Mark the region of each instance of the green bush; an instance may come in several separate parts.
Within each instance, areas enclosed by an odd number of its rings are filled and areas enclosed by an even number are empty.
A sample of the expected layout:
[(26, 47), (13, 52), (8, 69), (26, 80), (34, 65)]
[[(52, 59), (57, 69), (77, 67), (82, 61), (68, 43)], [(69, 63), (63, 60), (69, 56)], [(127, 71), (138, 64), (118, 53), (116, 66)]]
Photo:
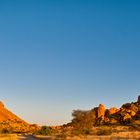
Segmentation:
[(37, 132), (36, 133), (36, 134), (43, 135), (50, 135), (51, 133), (51, 129), (47, 126), (42, 126), (40, 130)]

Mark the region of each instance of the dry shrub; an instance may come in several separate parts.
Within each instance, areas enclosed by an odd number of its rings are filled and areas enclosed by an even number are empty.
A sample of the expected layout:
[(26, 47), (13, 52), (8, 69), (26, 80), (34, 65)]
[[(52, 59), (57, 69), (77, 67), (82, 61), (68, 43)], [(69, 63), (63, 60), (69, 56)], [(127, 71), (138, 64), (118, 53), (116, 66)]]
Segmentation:
[(72, 135), (74, 136), (87, 135), (92, 135), (93, 134), (93, 130), (88, 128), (82, 128), (78, 129), (74, 128), (72, 131)]
[(130, 131), (140, 131), (140, 125), (131, 125), (129, 128)]
[(97, 135), (111, 135), (113, 131), (112, 128), (107, 127), (103, 127), (99, 129), (98, 128)]

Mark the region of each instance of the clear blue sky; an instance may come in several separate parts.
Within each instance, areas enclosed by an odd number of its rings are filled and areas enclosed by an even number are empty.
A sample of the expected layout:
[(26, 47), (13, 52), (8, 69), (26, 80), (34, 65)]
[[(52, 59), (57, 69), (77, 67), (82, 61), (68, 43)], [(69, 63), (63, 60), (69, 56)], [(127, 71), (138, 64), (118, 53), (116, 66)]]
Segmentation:
[(113, 106), (120, 107), (121, 103), (135, 101), (140, 92), (140, 2), (135, 0), (61, 0), (12, 0), (14, 1), (1, 0), (0, 3), (0, 99), (5, 102), (6, 106), (15, 113), (30, 123), (34, 123), (51, 125), (60, 124), (70, 121), (71, 117), (71, 113), (73, 109), (89, 109), (96, 106), (100, 103), (105, 104), (107, 108)]

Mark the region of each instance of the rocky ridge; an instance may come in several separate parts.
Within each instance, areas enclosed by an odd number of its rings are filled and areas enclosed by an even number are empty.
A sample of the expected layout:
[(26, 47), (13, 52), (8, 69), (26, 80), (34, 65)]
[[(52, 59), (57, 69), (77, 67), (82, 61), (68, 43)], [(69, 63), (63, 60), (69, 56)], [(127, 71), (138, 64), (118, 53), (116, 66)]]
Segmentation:
[(7, 109), (4, 105), (3, 102), (0, 102), (0, 131), (11, 132), (24, 133), (28, 132), (32, 132), (37, 130), (40, 128), (36, 125), (31, 125), (20, 118)]
[(84, 123), (89, 120), (91, 123), (92, 121), (93, 126), (104, 125), (127, 125), (131, 123), (135, 124), (139, 124), (140, 126), (140, 96), (138, 96), (138, 98), (136, 102), (126, 103), (124, 104), (119, 108), (112, 107), (108, 109), (107, 110), (103, 104), (99, 104), (99, 106), (94, 108), (90, 110), (85, 111), (79, 110), (74, 110), (73, 117), (73, 118), (72, 122), (68, 124), (74, 126), (76, 122), (77, 123), (82, 122)]

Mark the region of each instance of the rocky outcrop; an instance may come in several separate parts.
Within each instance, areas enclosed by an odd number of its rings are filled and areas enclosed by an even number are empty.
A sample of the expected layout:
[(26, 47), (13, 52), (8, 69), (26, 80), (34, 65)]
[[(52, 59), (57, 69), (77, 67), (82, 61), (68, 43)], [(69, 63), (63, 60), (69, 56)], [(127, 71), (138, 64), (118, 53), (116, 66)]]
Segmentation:
[(120, 110), (114, 107), (113, 107), (108, 110), (108, 114), (110, 115), (114, 114)]
[(134, 121), (140, 117), (138, 117), (138, 113), (140, 110), (140, 96), (138, 96), (138, 98), (137, 102), (135, 102), (123, 104), (121, 108), (119, 109), (112, 108), (108, 110), (108, 113), (106, 113), (106, 117), (109, 118), (109, 122), (108, 120), (107, 122), (112, 124), (112, 117), (114, 121), (115, 118), (114, 124), (116, 123), (125, 124), (129, 122), (130, 122)]
[(7, 131), (14, 132), (23, 132), (21, 133), (25, 132), (23, 133), (28, 132), (32, 132), (40, 128), (36, 125), (31, 125), (26, 122), (14, 114), (6, 108), (5, 107), (3, 103), (1, 101), (0, 103), (0, 129), (6, 129)]
[(129, 113), (125, 113), (127, 114), (124, 114), (123, 119), (123, 121), (125, 121), (129, 119), (132, 119), (131, 115)]
[[(99, 106), (88, 111), (86, 111), (92, 115), (90, 116), (94, 116), (95, 117), (90, 117), (90, 120), (94, 126), (98, 125), (113, 124), (113, 125), (118, 124), (124, 125), (130, 123), (138, 122), (139, 121), (140, 123), (140, 96), (138, 96), (138, 98), (136, 102), (128, 103), (123, 104), (120, 108), (117, 108), (113, 107), (109, 109), (105, 109), (104, 105), (103, 104), (99, 104)], [(82, 115), (81, 117), (85, 114), (80, 114)], [(86, 117), (85, 118), (86, 120)]]
[(96, 111), (98, 111), (98, 115), (97, 118), (101, 118), (101, 120), (104, 120), (105, 110), (105, 108), (103, 104), (99, 104), (98, 110)]
[[(5, 107), (3, 103), (1, 101), (0, 104), (0, 122), (8, 120), (13, 120), (24, 121), (10, 111), (6, 108)], [(24, 122), (26, 123), (25, 120)]]

